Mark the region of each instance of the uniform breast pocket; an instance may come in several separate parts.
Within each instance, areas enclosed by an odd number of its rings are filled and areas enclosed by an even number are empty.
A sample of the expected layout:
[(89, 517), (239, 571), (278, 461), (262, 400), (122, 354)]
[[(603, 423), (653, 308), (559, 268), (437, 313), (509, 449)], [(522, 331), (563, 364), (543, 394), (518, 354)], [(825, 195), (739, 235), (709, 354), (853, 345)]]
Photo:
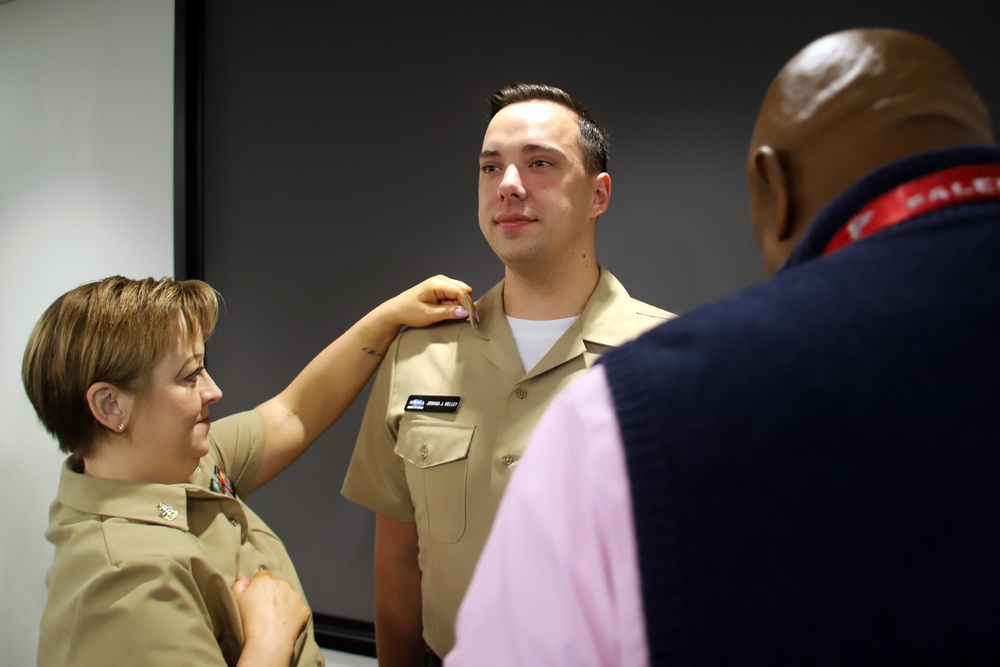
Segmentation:
[(432, 540), (444, 543), (456, 543), (464, 534), (466, 517), (466, 490), (469, 450), (475, 426), (424, 420), (402, 422), (395, 449), (396, 454), (405, 460), (408, 485), (415, 505), (417, 522), (423, 523), (424, 533)]

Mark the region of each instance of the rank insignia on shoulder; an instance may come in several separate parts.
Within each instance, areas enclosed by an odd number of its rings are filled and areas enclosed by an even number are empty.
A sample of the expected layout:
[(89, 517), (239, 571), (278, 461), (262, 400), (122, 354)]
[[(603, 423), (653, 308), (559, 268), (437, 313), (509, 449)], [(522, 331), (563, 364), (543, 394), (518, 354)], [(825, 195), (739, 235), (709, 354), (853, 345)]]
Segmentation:
[(437, 412), (442, 413), (457, 413), (461, 398), (457, 396), (415, 395), (410, 395), (407, 400), (403, 411)]
[(475, 304), (468, 292), (462, 294), (462, 305), (469, 314), (467, 319), (472, 325), (474, 329), (478, 331), (480, 326), (480, 318), (476, 309)]

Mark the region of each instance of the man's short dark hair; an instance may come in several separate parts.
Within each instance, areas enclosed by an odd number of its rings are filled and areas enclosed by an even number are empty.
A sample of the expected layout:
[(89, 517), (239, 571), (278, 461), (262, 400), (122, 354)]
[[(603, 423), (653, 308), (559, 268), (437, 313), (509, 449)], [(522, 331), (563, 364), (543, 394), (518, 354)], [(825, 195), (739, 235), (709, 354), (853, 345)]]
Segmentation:
[(598, 124), (587, 109), (570, 95), (561, 89), (543, 84), (517, 83), (504, 87), (494, 93), (490, 98), (491, 118), (505, 107), (514, 103), (539, 100), (555, 102), (573, 111), (577, 116), (580, 130), (579, 137), (584, 158), (584, 163), (588, 174), (593, 175), (607, 171), (610, 143), (608, 132)]

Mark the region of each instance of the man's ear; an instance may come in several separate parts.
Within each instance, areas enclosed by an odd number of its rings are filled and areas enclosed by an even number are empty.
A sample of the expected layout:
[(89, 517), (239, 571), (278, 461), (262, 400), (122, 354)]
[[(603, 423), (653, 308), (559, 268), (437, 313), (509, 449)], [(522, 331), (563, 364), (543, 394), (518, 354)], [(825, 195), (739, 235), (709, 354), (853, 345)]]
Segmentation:
[(611, 179), (608, 173), (602, 172), (596, 178), (592, 203), (592, 217), (596, 218), (604, 213), (607, 209), (609, 205), (611, 192)]
[(131, 396), (110, 383), (104, 382), (97, 382), (89, 387), (86, 394), (87, 402), (91, 412), (97, 421), (116, 433), (124, 431), (127, 424), (127, 411), (131, 405)]
[(766, 275), (771, 276), (790, 256), (797, 241), (794, 216), (792, 206), (789, 173), (778, 152), (768, 145), (761, 145), (752, 151), (749, 161), (748, 174), (751, 216), (754, 237), (761, 252)]
[(784, 242), (793, 236), (794, 228), (791, 212), (789, 183), (787, 171), (777, 151), (768, 145), (761, 145), (754, 151), (750, 161), (750, 195), (756, 233), (760, 244), (762, 236), (771, 236), (775, 241)]

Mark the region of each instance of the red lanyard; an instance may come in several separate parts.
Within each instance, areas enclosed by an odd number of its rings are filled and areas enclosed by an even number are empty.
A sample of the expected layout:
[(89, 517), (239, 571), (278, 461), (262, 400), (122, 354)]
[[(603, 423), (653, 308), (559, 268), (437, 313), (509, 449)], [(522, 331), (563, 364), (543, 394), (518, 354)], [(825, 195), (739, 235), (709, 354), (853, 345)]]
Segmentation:
[(940, 171), (906, 183), (875, 199), (843, 226), (830, 241), (823, 253), (827, 255), (855, 241), (919, 215), (955, 204), (988, 199), (1000, 199), (1000, 163), (958, 167)]

